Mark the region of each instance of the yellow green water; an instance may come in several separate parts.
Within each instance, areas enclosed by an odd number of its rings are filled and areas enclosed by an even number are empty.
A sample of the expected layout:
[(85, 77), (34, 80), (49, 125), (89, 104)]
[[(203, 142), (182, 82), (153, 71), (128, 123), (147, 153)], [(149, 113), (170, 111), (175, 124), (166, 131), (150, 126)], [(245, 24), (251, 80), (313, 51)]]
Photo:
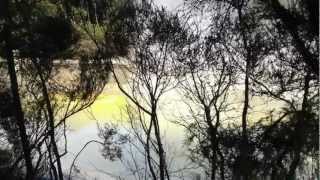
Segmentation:
[(79, 112), (70, 117), (67, 121), (67, 123), (71, 128), (76, 130), (91, 124), (99, 122), (99, 123), (108, 122), (112, 122), (121, 120), (123, 116), (126, 116), (123, 112), (127, 104), (126, 98), (120, 92), (116, 92), (108, 93), (108, 90), (107, 92), (103, 92), (90, 107)]
[[(117, 123), (121, 121), (126, 121), (127, 117), (126, 108), (129, 102), (125, 95), (118, 89), (116, 85), (112, 83), (107, 86), (103, 92), (103, 93), (99, 95), (96, 101), (88, 108), (79, 112), (72, 116), (67, 120), (67, 123), (71, 129), (78, 130), (86, 126), (98, 123), (102, 124), (108, 122)], [(167, 96), (162, 98), (166, 101), (162, 101), (159, 114), (160, 118), (160, 123), (163, 124), (165, 120), (176, 120), (172, 118), (177, 118), (179, 114), (188, 114), (187, 109), (177, 93), (176, 92), (172, 92), (165, 95)], [(251, 107), (255, 107), (250, 110), (249, 119), (248, 123), (251, 124), (259, 120), (267, 115), (269, 111), (275, 109), (279, 109), (282, 105), (278, 102), (274, 101), (261, 97), (255, 97), (251, 99)], [(243, 104), (242, 103), (242, 99), (235, 96), (232, 100), (235, 104), (234, 105), (234, 110), (229, 113), (228, 116), (238, 117), (230, 122), (232, 123), (241, 122), (236, 120), (240, 118), (241, 113)], [(171, 129), (176, 129), (178, 125), (170, 124)]]

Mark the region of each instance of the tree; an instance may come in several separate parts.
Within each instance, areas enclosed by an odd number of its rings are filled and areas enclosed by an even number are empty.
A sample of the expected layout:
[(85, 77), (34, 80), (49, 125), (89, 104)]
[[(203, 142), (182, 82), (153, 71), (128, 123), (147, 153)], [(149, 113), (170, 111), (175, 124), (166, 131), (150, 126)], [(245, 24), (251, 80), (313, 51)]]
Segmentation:
[(12, 40), (12, 34), (11, 30), (12, 16), (10, 12), (9, 7), (10, 6), (9, 1), (3, 1), (2, 5), (3, 9), (1, 16), (5, 20), (6, 24), (4, 26), (3, 35), (5, 43), (5, 57), (7, 60), (7, 64), (10, 77), (11, 85), (11, 91), (13, 95), (14, 100), (15, 114), (15, 120), (19, 128), (19, 133), (23, 150), (24, 157), (26, 165), (27, 172), (26, 177), (27, 180), (31, 180), (33, 177), (33, 168), (31, 154), (30, 149), (30, 145), (26, 132), (26, 128), (24, 122), (24, 117), (20, 100), (17, 79), (15, 69), (14, 57), (13, 53)]
[[(12, 136), (15, 132), (16, 124), (19, 128), (19, 133), (21, 137), (19, 141), (22, 145), (23, 155), (26, 165), (26, 179), (33, 179), (40, 176), (49, 174), (52, 179), (63, 179), (62, 167), (60, 158), (67, 153), (66, 145), (65, 122), (67, 118), (91, 105), (102, 90), (107, 81), (110, 68), (109, 61), (103, 60), (99, 57), (99, 53), (92, 51), (90, 53), (78, 51), (78, 46), (81, 46), (80, 40), (84, 39), (83, 34), (79, 33), (76, 23), (71, 23), (71, 19), (66, 19), (63, 15), (63, 10), (59, 9), (59, 4), (55, 4), (50, 1), (38, 1), (40, 2), (26, 1), (22, 5), (14, 2), (5, 1), (2, 17), (4, 21), (2, 34), (3, 40), (1, 51), (6, 53), (0, 55), (8, 61), (8, 70), (11, 80), (13, 105), (9, 104), (10, 108), (18, 109), (15, 113), (6, 115), (2, 122), (2, 125), (8, 134), (9, 142), (16, 143), (17, 136)], [(61, 67), (61, 62), (66, 58), (79, 58), (72, 61), (76, 63), (67, 64), (70, 67), (75, 66), (74, 71), (76, 72), (72, 84), (67, 84), (64, 82), (56, 79)], [(65, 139), (65, 152), (59, 152), (57, 144), (57, 137), (61, 132)], [(20, 154), (20, 145), (13, 144), (16, 148), (15, 155), (18, 161), (12, 165), (16, 166), (21, 161)], [(16, 117), (16, 122), (12, 124), (9, 120), (14, 114)], [(42, 172), (47, 168), (48, 172)]]
[[(213, 34), (213, 43), (219, 36), (227, 37), (225, 47), (229, 57), (233, 58), (235, 63), (243, 73), (244, 79), (244, 104), (242, 114), (242, 139), (239, 143), (236, 133), (231, 133), (229, 129), (224, 133), (222, 142), (229, 147), (231, 143), (235, 147), (239, 146), (239, 155), (233, 163), (235, 172), (233, 172), (235, 178), (240, 178), (249, 179), (258, 176), (260, 170), (258, 164), (262, 163), (261, 167), (265, 167), (268, 156), (264, 150), (259, 149), (261, 144), (275, 146), (286, 147), (279, 161), (275, 161), (271, 160), (274, 166), (273, 169), (279, 168), (276, 164), (287, 157), (289, 162), (282, 165), (290, 170), (283, 172), (275, 172), (274, 177), (284, 176), (288, 179), (293, 178), (298, 166), (303, 166), (303, 159), (301, 155), (303, 144), (300, 138), (309, 136), (304, 133), (305, 131), (291, 125), (297, 126), (297, 121), (303, 121), (299, 126), (313, 124), (313, 130), (308, 132), (311, 134), (318, 131), (312, 119), (302, 117), (310, 117), (309, 113), (313, 114), (314, 110), (309, 109), (308, 114), (304, 109), (306, 104), (313, 106), (316, 101), (318, 92), (314, 89), (316, 82), (315, 77), (318, 76), (317, 64), (315, 58), (318, 53), (318, 43), (313, 40), (317, 37), (314, 25), (306, 24), (306, 22), (315, 22), (316, 18), (313, 16), (317, 10), (311, 9), (312, 2), (297, 2), (296, 6), (290, 6), (290, 3), (284, 5), (277, 1), (256, 2), (252, 1), (207, 1), (187, 1), (189, 7), (193, 12), (198, 7), (205, 12), (208, 12), (212, 19), (209, 25)], [(264, 97), (266, 96), (279, 102), (286, 104), (287, 108), (275, 110), (281, 113), (277, 118), (272, 111), (267, 118), (262, 120), (253, 127), (247, 125), (248, 120), (249, 110), (255, 107), (250, 107), (249, 96)], [(276, 130), (280, 123), (286, 128), (293, 127), (296, 137), (292, 139), (288, 138), (281, 143), (271, 142), (258, 142), (266, 140), (260, 137), (269, 133), (272, 134), (272, 129)], [(216, 26), (217, 17), (224, 16), (226, 20), (225, 26)], [(296, 149), (292, 154), (293, 159), (288, 158), (289, 149)], [(266, 119), (273, 119), (278, 118), (277, 120), (270, 122), (265, 122)], [(295, 147), (289, 147), (285, 145), (288, 143), (293, 143)], [(263, 162), (260, 157), (263, 153), (266, 158)], [(234, 35), (227, 35), (228, 31), (233, 31)], [(217, 7), (222, 7), (224, 11), (217, 10)], [(215, 35), (215, 32), (221, 32), (220, 36)], [(245, 67), (242, 66), (242, 60), (245, 60)], [(269, 127), (270, 131), (264, 128), (265, 126)], [(268, 123), (268, 125), (262, 125), (262, 123)], [(283, 123), (288, 121), (294, 124), (287, 123)], [(293, 19), (298, 23), (294, 24)], [(302, 115), (301, 111), (307, 114)], [(232, 26), (228, 26), (230, 21)], [(304, 15), (300, 12), (306, 12)], [(285, 129), (280, 131), (284, 133)], [(310, 148), (308, 151), (313, 152)], [(310, 119), (305, 121), (302, 119)], [(265, 176), (269, 176), (266, 172)], [(311, 140), (316, 145), (315, 141)], [(231, 160), (231, 157), (226, 158)]]
[(137, 121), (143, 132), (139, 139), (144, 148), (146, 155), (149, 172), (152, 179), (170, 179), (170, 174), (163, 142), (158, 115), (159, 102), (164, 93), (170, 89), (175, 83), (174, 75), (175, 71), (173, 64), (177, 56), (177, 49), (181, 48), (177, 44), (182, 38), (180, 32), (181, 28), (177, 16), (171, 15), (163, 9), (159, 9), (148, 3), (147, 1), (138, 6), (137, 13), (137, 17), (121, 31), (124, 34), (132, 36), (129, 55), (127, 56), (128, 60), (123, 62), (126, 64), (126, 69), (131, 77), (128, 83), (129, 89), (124, 88), (118, 79), (118, 75), (113, 68), (114, 77), (120, 89), (129, 99), (140, 114), (133, 120)]
[[(182, 68), (185, 73), (181, 81), (180, 86), (183, 96), (187, 99), (186, 102), (190, 110), (190, 114), (191, 120), (188, 120), (187, 115), (183, 115), (181, 121), (177, 122), (187, 129), (187, 141), (191, 154), (191, 158), (205, 168), (211, 180), (216, 178), (219, 173), (220, 179), (225, 179), (225, 160), (220, 151), (220, 126), (228, 120), (226, 113), (231, 110), (230, 106), (229, 91), (231, 86), (234, 85), (236, 79), (235, 76), (237, 70), (232, 64), (231, 58), (228, 58), (223, 46), (219, 44), (223, 42), (223, 38), (213, 42), (211, 40), (212, 34), (208, 37), (207, 37), (204, 32), (191, 36), (188, 49), (181, 58)], [(208, 161), (208, 166), (205, 166), (202, 156)]]
[(302, 56), (302, 60), (305, 64), (314, 77), (318, 77), (319, 73), (319, 63), (317, 59), (319, 54), (319, 47), (318, 43), (319, 33), (319, 15), (319, 1), (289, 1), (284, 4), (277, 0), (272, 0), (268, 1), (259, 1), (262, 5), (262, 7), (265, 11), (266, 17), (275, 20), (281, 21), (277, 23), (277, 27), (280, 31), (283, 30), (283, 33), (287, 34), (291, 37), (291, 41), (297, 52)]

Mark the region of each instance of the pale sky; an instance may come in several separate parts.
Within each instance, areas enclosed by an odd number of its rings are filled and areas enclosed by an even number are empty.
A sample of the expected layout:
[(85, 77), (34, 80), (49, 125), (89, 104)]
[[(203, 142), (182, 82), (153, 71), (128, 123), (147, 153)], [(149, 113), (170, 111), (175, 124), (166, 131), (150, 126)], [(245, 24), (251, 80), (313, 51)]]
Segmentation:
[(169, 10), (172, 11), (170, 10), (175, 10), (177, 7), (183, 3), (183, 0), (154, 0), (155, 3), (161, 5), (165, 7)]

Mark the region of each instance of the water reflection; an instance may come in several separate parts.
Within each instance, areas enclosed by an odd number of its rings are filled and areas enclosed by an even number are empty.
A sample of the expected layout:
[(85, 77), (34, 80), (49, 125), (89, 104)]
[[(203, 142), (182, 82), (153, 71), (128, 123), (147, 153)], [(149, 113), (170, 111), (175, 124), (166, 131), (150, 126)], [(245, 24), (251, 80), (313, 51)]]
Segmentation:
[[(121, 128), (125, 129), (129, 127), (125, 120), (127, 119), (126, 112), (126, 107), (129, 103), (124, 95), (120, 91), (114, 83), (110, 83), (94, 103), (91, 107), (76, 114), (68, 119), (68, 124), (70, 128), (68, 132), (68, 154), (63, 159), (65, 172), (68, 173), (71, 163), (75, 156), (86, 143), (91, 140), (101, 140), (98, 136), (98, 125), (102, 127), (104, 123), (111, 123), (118, 124)], [(184, 129), (171, 121), (178, 119), (180, 115), (187, 113), (188, 109), (182, 100), (178, 91), (169, 91), (160, 103), (159, 116), (161, 133), (163, 136), (166, 154), (169, 161), (169, 166), (172, 171), (177, 171), (192, 163), (187, 159), (187, 148), (183, 145)], [(122, 178), (129, 179), (133, 179), (131, 172), (127, 169), (126, 165), (130, 164), (132, 159), (132, 153), (137, 161), (142, 165), (145, 163), (142, 156), (137, 152), (132, 152), (129, 145), (126, 146), (122, 161), (112, 161), (104, 159), (101, 153), (102, 147), (98, 144), (90, 144), (81, 154), (77, 160), (76, 164), (81, 175), (77, 179), (83, 178), (86, 179), (116, 179), (120, 174)], [(251, 113), (251, 119), (258, 120), (262, 117), (272, 108), (276, 108), (282, 106), (278, 102), (274, 102), (261, 98), (257, 99), (253, 98), (252, 101), (255, 108)], [(199, 170), (186, 170), (184, 176), (190, 179), (198, 177)], [(235, 108), (240, 107), (242, 103), (242, 99), (238, 96), (234, 95), (233, 101)], [(238, 112), (231, 115), (237, 117), (241, 112), (241, 107)], [(239, 90), (235, 90), (235, 94), (239, 94)]]
[[(112, 123), (117, 124), (124, 129), (129, 127), (125, 121), (126, 117), (125, 109), (128, 104), (127, 100), (117, 88), (114, 83), (108, 85), (102, 94), (98, 98), (91, 107), (76, 114), (68, 119), (68, 125), (70, 129), (68, 132), (68, 154), (63, 159), (65, 172), (68, 173), (73, 160), (75, 156), (85, 144), (91, 140), (101, 140), (98, 136), (98, 126), (103, 126), (104, 123)], [(132, 148), (128, 145), (126, 145), (122, 161), (114, 161), (106, 160), (101, 154), (102, 145), (96, 144), (90, 144), (81, 154), (77, 160), (77, 169), (79, 169), (82, 178), (91, 179), (116, 179), (119, 175), (128, 179), (133, 179), (132, 175), (125, 166), (131, 163), (132, 157)], [(181, 127), (169, 121), (169, 119), (174, 117), (166, 115), (165, 110), (160, 111), (160, 125), (161, 133), (164, 138), (164, 143), (168, 158), (171, 162), (170, 166), (175, 170), (182, 168), (187, 164), (190, 164), (186, 157), (185, 150), (183, 147), (183, 131)], [(138, 152), (133, 152), (136, 156), (137, 161), (141, 160), (140, 164), (144, 165), (143, 156), (139, 157)], [(169, 105), (172, 107), (173, 102), (178, 102), (171, 98)], [(176, 110), (180, 108), (175, 108)]]

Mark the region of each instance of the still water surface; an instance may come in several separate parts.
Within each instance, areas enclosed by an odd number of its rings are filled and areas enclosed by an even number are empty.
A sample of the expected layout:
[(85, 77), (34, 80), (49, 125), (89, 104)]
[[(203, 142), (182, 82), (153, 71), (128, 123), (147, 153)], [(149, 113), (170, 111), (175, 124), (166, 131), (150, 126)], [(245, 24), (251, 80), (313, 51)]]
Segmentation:
[[(63, 159), (64, 169), (67, 174), (75, 156), (85, 144), (91, 140), (97, 140), (102, 141), (98, 136), (98, 126), (103, 126), (104, 123), (114, 123), (124, 127), (128, 125), (122, 121), (126, 118), (125, 108), (128, 102), (124, 95), (119, 90), (114, 83), (109, 83), (102, 94), (98, 98), (95, 103), (91, 105), (88, 109), (82, 111), (69, 118), (67, 122), (69, 127), (68, 136), (68, 154)], [(77, 168), (79, 168), (81, 175), (89, 179), (115, 179), (115, 177), (120, 175), (128, 179), (132, 179), (131, 174), (125, 166), (127, 164), (120, 161), (111, 161), (104, 158), (101, 153), (101, 145), (92, 143), (81, 153), (76, 162)], [(186, 155), (186, 149), (183, 144), (183, 128), (170, 122), (171, 115), (164, 113), (167, 111), (181, 113), (177, 111), (185, 109), (177, 106), (178, 101), (171, 97), (170, 102), (162, 102), (166, 104), (166, 108), (162, 108), (160, 112), (160, 126), (164, 140), (165, 147), (172, 167), (175, 171), (190, 163)], [(130, 154), (124, 153), (122, 160), (125, 161), (130, 159)], [(168, 94), (172, 97), (177, 97), (176, 95)]]
[[(129, 102), (113, 82), (108, 84), (103, 92), (91, 107), (76, 114), (68, 119), (68, 125), (70, 129), (68, 132), (68, 153), (63, 159), (64, 169), (67, 175), (71, 164), (75, 156), (86, 143), (92, 140), (97, 140), (102, 141), (98, 136), (98, 126), (102, 126), (106, 123), (112, 123), (117, 124), (122, 128), (128, 128), (128, 124), (123, 121), (127, 118), (125, 109)], [(169, 160), (170, 169), (174, 171), (178, 170), (190, 164), (187, 154), (187, 148), (184, 144), (184, 129), (171, 121), (178, 119), (181, 114), (186, 114), (188, 107), (184, 104), (183, 99), (179, 93), (175, 91), (169, 91), (162, 99), (160, 103), (159, 116), (161, 133), (163, 137), (167, 157)], [(124, 151), (123, 161), (111, 161), (104, 158), (101, 153), (101, 146), (98, 144), (91, 144), (81, 153), (76, 162), (77, 168), (79, 168), (81, 175), (87, 179), (116, 179), (117, 176), (121, 175), (121, 177), (129, 180), (133, 179), (130, 172), (126, 167), (128, 160), (130, 163), (131, 154)], [(251, 105), (256, 108), (250, 110), (250, 114), (249, 119), (254, 121), (258, 120), (272, 109), (279, 109), (281, 104), (266, 99), (251, 97)], [(235, 107), (232, 116), (240, 116), (242, 108), (241, 90), (234, 90), (232, 101)], [(194, 176), (195, 172), (199, 173), (199, 170), (186, 170), (184, 175), (186, 179), (190, 179)], [(144, 164), (143, 157), (139, 156), (137, 152), (134, 152), (136, 160), (143, 166)], [(126, 146), (127, 151), (130, 148)]]

